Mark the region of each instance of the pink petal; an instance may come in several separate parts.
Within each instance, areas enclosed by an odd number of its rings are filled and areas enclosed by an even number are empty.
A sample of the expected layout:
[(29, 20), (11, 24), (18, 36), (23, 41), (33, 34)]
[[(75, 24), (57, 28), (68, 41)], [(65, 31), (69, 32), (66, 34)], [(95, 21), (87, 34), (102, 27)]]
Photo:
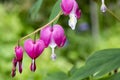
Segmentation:
[(43, 51), (45, 47), (45, 45), (43, 41), (41, 40), (40, 40), (36, 41), (36, 43), (34, 45), (33, 50), (34, 54), (34, 58), (37, 58)]
[(48, 47), (48, 46), (50, 42), (51, 35), (51, 31), (52, 27), (50, 26), (49, 26), (45, 27), (45, 28), (41, 30), (40, 35), (40, 39), (44, 41), (46, 47)]
[(15, 49), (16, 57), (18, 61), (21, 61), (23, 57), (23, 48), (20, 46), (16, 46)]
[(30, 39), (29, 39), (25, 41), (24, 46), (25, 50), (29, 57), (33, 58), (31, 59), (36, 59), (43, 51), (45, 47), (44, 42), (41, 40), (37, 40), (34, 44), (34, 41)]
[(15, 78), (16, 72), (16, 71), (12, 70), (11, 74), (13, 78), (14, 76)]
[(63, 47), (66, 41), (66, 36), (64, 36), (62, 40), (62, 42), (60, 46), (61, 47)]
[(78, 19), (81, 17), (81, 10), (80, 10), (78, 5), (76, 1), (74, 1), (74, 3), (73, 10), (72, 10)]
[(76, 10), (76, 15), (78, 19), (81, 17), (81, 11), (78, 7)]
[(13, 58), (12, 63), (14, 68), (16, 68), (17, 63), (17, 59), (15, 58)]
[(27, 39), (24, 44), (24, 48), (29, 57), (31, 57), (33, 59), (34, 58), (33, 53), (34, 55), (33, 51), (33, 47), (34, 43), (31, 39)]
[(69, 15), (73, 8), (74, 2), (76, 0), (62, 0), (61, 5), (62, 10), (65, 15)]
[(59, 25), (54, 25), (53, 27), (53, 31), (52, 35), (54, 40), (58, 47), (59, 46), (60, 46), (62, 42), (64, 35), (64, 29)]
[(19, 64), (19, 73), (22, 73), (22, 61), (19, 61), (18, 66)]

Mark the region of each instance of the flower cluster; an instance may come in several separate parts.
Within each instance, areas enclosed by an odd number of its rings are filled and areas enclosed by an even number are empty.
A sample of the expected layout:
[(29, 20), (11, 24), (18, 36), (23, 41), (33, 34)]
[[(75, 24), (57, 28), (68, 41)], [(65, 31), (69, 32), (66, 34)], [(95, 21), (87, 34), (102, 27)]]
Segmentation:
[[(18, 64), (18, 66), (19, 72), (22, 73), (22, 66), (23, 54), (24, 50), (27, 54), (32, 60), (30, 66), (30, 70), (34, 72), (35, 72), (36, 68), (36, 65), (35, 60), (41, 55), (45, 48), (50, 47), (52, 49), (51, 58), (53, 60), (57, 59), (56, 58), (55, 49), (55, 47), (63, 47), (66, 41), (66, 38), (63, 27), (61, 25), (57, 24), (51, 26), (50, 24), (48, 25), (41, 28), (43, 29), (40, 29), (32, 33), (36, 34), (36, 32), (40, 31), (40, 38), (38, 39), (35, 38), (34, 40), (30, 39), (25, 40), (24, 44), (24, 48), (23, 49), (21, 45), (20, 47), (19, 41), (18, 44), (15, 48), (15, 56), (13, 60), (12, 75), (13, 78), (16, 74), (16, 68)], [(74, 30), (77, 22), (77, 19), (79, 19), (81, 15), (81, 11), (78, 7), (78, 5), (76, 1), (77, 0), (62, 0), (61, 4), (60, 5), (62, 10), (64, 14), (65, 15), (69, 15), (70, 19), (68, 22), (69, 26)]]
[(12, 77), (14, 77), (16, 73), (16, 66), (18, 65), (19, 72), (22, 73), (22, 65), (23, 53), (23, 48), (20, 46), (16, 46), (15, 49), (15, 56), (16, 56), (13, 60), (13, 64), (12, 73)]
[[(47, 26), (41, 30), (40, 34), (40, 38), (36, 40), (28, 39), (24, 42), (24, 49), (27, 54), (32, 60), (30, 67), (30, 70), (34, 72), (36, 69), (36, 67), (35, 60), (41, 55), (45, 48), (47, 48), (49, 45), (52, 49), (52, 53), (51, 56), (52, 60), (55, 60), (56, 59), (56, 55), (54, 51), (56, 46), (60, 47), (64, 46), (64, 45), (66, 41), (66, 37), (64, 33), (64, 29), (59, 25), (57, 24), (53, 26)], [(15, 55), (16, 55), (14, 59), (13, 60), (12, 76), (13, 77), (15, 76), (16, 72), (16, 68), (17, 64), (19, 65), (18, 68), (19, 68), (19, 72), (22, 73), (22, 66), (23, 52), (23, 48), (20, 46), (16, 46), (15, 49)]]

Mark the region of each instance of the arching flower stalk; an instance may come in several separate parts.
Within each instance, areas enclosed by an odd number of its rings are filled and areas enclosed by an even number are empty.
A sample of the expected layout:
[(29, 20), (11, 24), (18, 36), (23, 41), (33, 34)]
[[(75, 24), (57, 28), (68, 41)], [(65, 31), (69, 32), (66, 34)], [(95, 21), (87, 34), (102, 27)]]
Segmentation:
[[(35, 62), (36, 58), (40, 56), (40, 55), (43, 51), (46, 46), (45, 45), (43, 41), (41, 40), (36, 40), (38, 41), (34, 40), (34, 41), (30, 39), (29, 39), (27, 40), (26, 40), (24, 44), (24, 48), (26, 52), (28, 55), (32, 60), (30, 67), (31, 72), (32, 71), (35, 71), (36, 70), (36, 66)], [(16, 48), (15, 46), (15, 56), (17, 56), (13, 58), (12, 63), (13, 65), (11, 74), (13, 78), (16, 74), (16, 67), (18, 64), (19, 72), (22, 73), (22, 64), (23, 54), (23, 50), (21, 46), (17, 46)], [(18, 40), (18, 45), (19, 45), (21, 41), (29, 37), (34, 34), (35, 34), (40, 31), (40, 30), (44, 28), (48, 25), (49, 25), (59, 18), (61, 16), (62, 12), (60, 11), (56, 17), (48, 23), (41, 27), (29, 34), (25, 36)], [(53, 56), (54, 58), (54, 55)]]
[(80, 10), (76, 1), (77, 0), (62, 0), (61, 4), (61, 8), (64, 14), (65, 15), (69, 15), (70, 18), (68, 22), (69, 26), (73, 29), (71, 30), (74, 30), (77, 22), (77, 18), (78, 20), (81, 16), (81, 10)]
[(45, 47), (46, 47), (50, 46), (52, 50), (52, 52), (51, 56), (52, 60), (55, 60), (56, 58), (55, 50), (54, 52), (56, 46), (60, 47), (64, 46), (64, 45), (66, 41), (66, 36), (64, 34), (64, 29), (59, 25), (55, 25), (53, 26), (48, 26), (45, 28), (41, 30), (40, 35), (40, 39), (44, 41), (45, 45)]

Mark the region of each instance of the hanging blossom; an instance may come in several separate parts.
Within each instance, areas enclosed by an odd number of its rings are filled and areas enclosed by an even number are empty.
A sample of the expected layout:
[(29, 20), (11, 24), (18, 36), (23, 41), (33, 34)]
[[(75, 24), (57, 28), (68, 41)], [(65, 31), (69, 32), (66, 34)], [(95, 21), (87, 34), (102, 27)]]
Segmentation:
[(59, 25), (55, 25), (53, 26), (48, 26), (41, 30), (40, 35), (40, 39), (44, 41), (45, 45), (45, 47), (51, 46), (50, 47), (52, 48), (52, 52), (51, 56), (52, 60), (55, 60), (56, 59), (56, 55), (54, 51), (56, 46), (60, 47), (64, 46), (64, 45), (66, 41), (66, 36), (64, 34), (64, 29)]
[(105, 4), (104, 0), (100, 0), (102, 1), (101, 10), (102, 12), (106, 12), (107, 8)]
[(44, 42), (41, 40), (34, 41), (31, 39), (27, 39), (24, 44), (24, 48), (27, 54), (32, 60), (32, 62), (30, 66), (31, 71), (33, 71), (33, 73), (36, 69), (35, 59), (40, 56), (40, 55), (43, 51), (45, 47)]
[(13, 78), (16, 74), (16, 66), (18, 65), (19, 72), (22, 73), (22, 65), (23, 53), (23, 48), (20, 46), (16, 46), (15, 49), (15, 54), (16, 56), (13, 60), (13, 65), (12, 72), (12, 76)]
[(77, 22), (77, 18), (78, 20), (81, 16), (81, 10), (80, 10), (76, 1), (77, 0), (62, 0), (61, 4), (61, 8), (64, 14), (65, 15), (69, 15), (70, 18), (68, 22), (69, 26), (73, 29), (71, 30), (74, 30)]

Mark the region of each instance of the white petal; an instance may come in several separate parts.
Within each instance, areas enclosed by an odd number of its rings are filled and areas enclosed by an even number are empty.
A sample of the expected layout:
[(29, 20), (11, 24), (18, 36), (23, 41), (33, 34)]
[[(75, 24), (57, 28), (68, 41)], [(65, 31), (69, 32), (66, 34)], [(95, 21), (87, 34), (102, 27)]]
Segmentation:
[(105, 4), (104, 0), (102, 0), (101, 10), (102, 12), (106, 12), (107, 8)]
[(102, 4), (104, 4), (104, 0), (102, 0)]
[(101, 10), (102, 12), (106, 12), (107, 9), (105, 4), (102, 4), (101, 6)]
[(77, 17), (76, 19), (75, 13), (74, 15), (73, 13), (69, 15), (70, 18), (68, 22), (69, 26), (73, 29), (71, 30), (74, 30), (77, 22)]
[(56, 59), (56, 54), (51, 53), (53, 54), (51, 54), (51, 58), (54, 62)]
[(36, 60), (32, 59), (32, 69), (36, 68), (35, 67), (34, 65), (35, 61)]
[(56, 59), (55, 49), (56, 48), (52, 46), (51, 48), (52, 50), (51, 58), (54, 62)]
[(52, 36), (51, 39), (49, 46), (52, 48), (55, 48), (57, 46)]
[(53, 39), (53, 37), (51, 37), (51, 41), (49, 45), (50, 46), (52, 50), (51, 58), (54, 62), (56, 60), (55, 47), (57, 46)]

